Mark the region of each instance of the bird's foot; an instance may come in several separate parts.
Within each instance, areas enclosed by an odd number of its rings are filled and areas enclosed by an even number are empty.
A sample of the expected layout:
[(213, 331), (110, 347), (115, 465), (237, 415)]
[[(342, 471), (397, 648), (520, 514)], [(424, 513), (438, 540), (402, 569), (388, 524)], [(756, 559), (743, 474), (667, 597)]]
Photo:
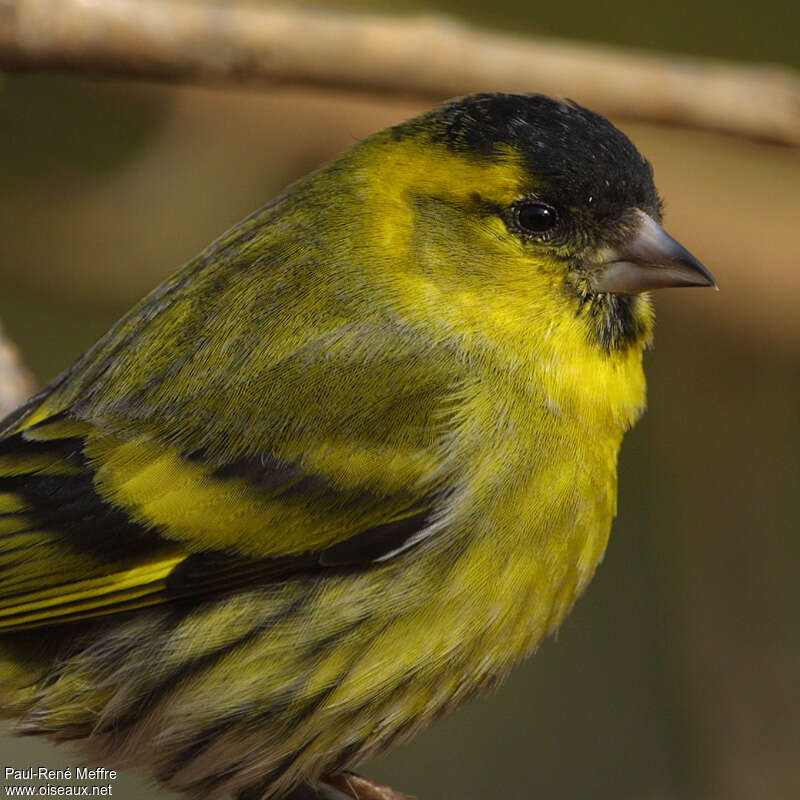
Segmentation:
[(325, 783), (342, 793), (347, 798), (354, 800), (415, 800), (411, 796), (398, 792), (387, 786), (378, 784), (369, 779), (351, 772), (344, 772), (337, 775), (326, 778)]

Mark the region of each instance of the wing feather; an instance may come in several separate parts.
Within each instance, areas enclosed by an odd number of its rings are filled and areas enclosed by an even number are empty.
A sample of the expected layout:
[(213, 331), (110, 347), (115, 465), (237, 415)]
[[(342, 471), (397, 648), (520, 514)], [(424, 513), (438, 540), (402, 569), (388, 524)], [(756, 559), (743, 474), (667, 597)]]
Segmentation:
[(426, 527), (432, 499), (401, 492), (388, 495), (336, 486), (324, 475), (305, 475), (299, 467), (267, 455), (222, 466), (206, 464), (197, 453), (186, 456), (148, 441), (127, 441), (105, 434), (91, 424), (60, 415), (0, 439), (0, 633), (116, 613), (188, 597), (216, 593), (263, 581), (273, 581), (320, 570), (364, 567), (400, 548)]
[[(416, 541), (429, 525), (442, 480), (437, 434), (452, 393), (462, 379), (458, 359), (442, 357), (439, 346), (385, 315), (367, 297), (342, 295), (315, 266), (327, 253), (297, 255), (294, 239), (258, 240), (258, 259), (253, 260), (252, 224), (224, 238), (134, 308), (71, 368), (0, 424), (0, 632), (113, 613), (318, 570), (365, 569)], [(225, 269), (206, 269), (210, 263), (225, 263)]]

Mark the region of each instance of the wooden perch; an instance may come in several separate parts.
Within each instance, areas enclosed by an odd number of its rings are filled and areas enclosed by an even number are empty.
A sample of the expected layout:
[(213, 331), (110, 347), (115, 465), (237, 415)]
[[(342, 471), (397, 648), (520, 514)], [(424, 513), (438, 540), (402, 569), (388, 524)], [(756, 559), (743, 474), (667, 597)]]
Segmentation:
[(267, 83), (325, 87), (437, 99), (481, 90), (534, 91), (570, 96), (612, 116), (698, 127), (746, 137), (800, 146), (800, 74), (785, 67), (741, 65), (706, 59), (667, 56), (539, 38), (486, 33), (440, 17), (392, 17), (285, 8), (242, 7), (143, 0), (0, 0), (0, 70), (59, 69), (155, 80), (237, 84)]
[(4, 336), (0, 328), (0, 419), (20, 405), (33, 391), (33, 382), (31, 377), (20, 361), (17, 350)]

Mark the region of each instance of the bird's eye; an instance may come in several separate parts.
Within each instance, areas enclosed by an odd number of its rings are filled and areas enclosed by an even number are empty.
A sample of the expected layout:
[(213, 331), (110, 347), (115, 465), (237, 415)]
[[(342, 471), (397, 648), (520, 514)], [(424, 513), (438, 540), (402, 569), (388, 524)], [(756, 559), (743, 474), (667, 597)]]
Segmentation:
[(552, 230), (558, 224), (558, 215), (556, 209), (544, 203), (532, 202), (524, 202), (517, 206), (515, 211), (516, 221), (518, 225), (523, 232), (539, 236)]

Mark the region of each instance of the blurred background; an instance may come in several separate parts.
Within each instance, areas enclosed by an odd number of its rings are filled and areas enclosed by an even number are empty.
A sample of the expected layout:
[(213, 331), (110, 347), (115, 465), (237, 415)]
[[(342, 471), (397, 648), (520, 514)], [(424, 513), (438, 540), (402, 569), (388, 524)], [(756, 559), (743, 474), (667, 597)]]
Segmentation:
[[(767, 800), (800, 797), (800, 597), (797, 495), (800, 484), (799, 250), (800, 152), (682, 129), (628, 124), (617, 121), (652, 161), (666, 202), (666, 227), (716, 274), (721, 291), (678, 291), (659, 294), (656, 348), (648, 355), (649, 413), (625, 441), (621, 458), (620, 509), (608, 554), (593, 583), (559, 633), (495, 695), (474, 702), (411, 743), (366, 766), (364, 773), (426, 800), (566, 798), (604, 800)], [(283, 186), (366, 134), (424, 110), (425, 105), (310, 91), (178, 88), (54, 75), (3, 76), (0, 86), (0, 320), (40, 385), (68, 365), (131, 304), (240, 218), (272, 198)], [(405, 0), (383, 10), (439, 10), (486, 27), (800, 67), (800, 5), (789, 0), (762, 0), (758, 7), (714, 0), (529, 3), (518, 0)], [(77, 761), (67, 749), (1, 737), (0, 766), (75, 766)], [(113, 784), (117, 800), (167, 797), (133, 773)], [(380, 0), (363, 0), (350, 7), (381, 9)]]

